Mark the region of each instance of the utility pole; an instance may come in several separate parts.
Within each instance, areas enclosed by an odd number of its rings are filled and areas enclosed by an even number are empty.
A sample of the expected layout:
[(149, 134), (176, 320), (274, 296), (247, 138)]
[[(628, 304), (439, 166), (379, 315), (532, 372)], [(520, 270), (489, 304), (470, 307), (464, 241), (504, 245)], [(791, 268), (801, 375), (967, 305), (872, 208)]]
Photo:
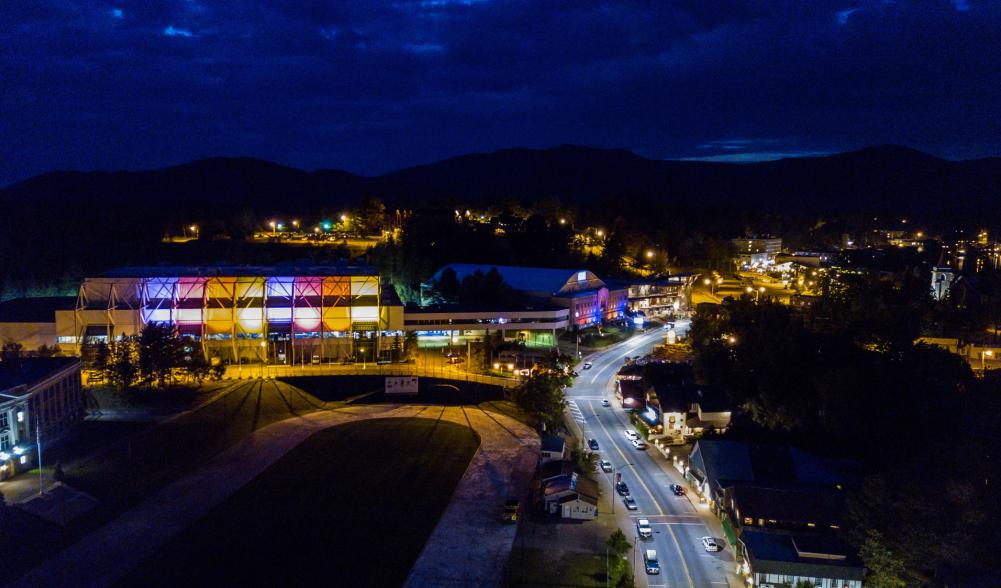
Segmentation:
[(43, 495), (43, 483), (42, 460), (42, 447), (40, 435), (39, 418), (36, 410), (35, 418), (36, 442), (38, 458), (39, 482), (39, 495)]

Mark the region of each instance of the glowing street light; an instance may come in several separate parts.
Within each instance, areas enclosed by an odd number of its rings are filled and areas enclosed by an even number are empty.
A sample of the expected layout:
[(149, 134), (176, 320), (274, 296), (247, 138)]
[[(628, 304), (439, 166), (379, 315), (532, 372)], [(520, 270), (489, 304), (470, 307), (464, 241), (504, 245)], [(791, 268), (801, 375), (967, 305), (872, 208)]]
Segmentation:
[(343, 222), (347, 222), (348, 220), (348, 216), (345, 214), (341, 214), (340, 216), (340, 220)]
[(297, 229), (299, 226), (299, 221), (294, 219), (292, 222), (293, 227)]
[(595, 232), (598, 237), (602, 237), (604, 234), (603, 230), (599, 229)]
[(566, 220), (565, 218), (561, 218), (560, 217), (559, 222), (561, 225), (565, 225), (566, 224)]
[(988, 349), (981, 352), (982, 373), (986, 374), (986, 358), (993, 357), (994, 353), (993, 350)]
[(648, 250), (646, 253), (646, 257), (649, 259), (653, 258), (654, 257), (654, 253), (652, 250)]
[(269, 224), (272, 230), (273, 236), (275, 235), (276, 223), (275, 221), (271, 221)]
[(704, 280), (704, 285), (708, 286), (711, 285), (712, 281), (708, 278), (707, 278), (705, 279)]

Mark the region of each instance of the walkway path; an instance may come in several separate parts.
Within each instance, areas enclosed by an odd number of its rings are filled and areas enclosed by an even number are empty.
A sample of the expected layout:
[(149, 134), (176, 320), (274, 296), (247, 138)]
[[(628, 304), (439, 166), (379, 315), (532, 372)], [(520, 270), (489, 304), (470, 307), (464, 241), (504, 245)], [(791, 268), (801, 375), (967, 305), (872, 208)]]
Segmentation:
[[(417, 415), (424, 407), (408, 405), (368, 405), (314, 413), (265, 426), (191, 474), (167, 486), (136, 507), (20, 578), (13, 586), (33, 588), (37, 586), (108, 586), (123, 578), (132, 569), (315, 432), (341, 423), (374, 418), (409, 417)], [(538, 455), (539, 441), (534, 431), (509, 417), (468, 407), (452, 407), (445, 409), (442, 419), (474, 427), (482, 441), (446, 510), (420, 556), (408, 581), (412, 585), (500, 585), (504, 566), (515, 536), (515, 527), (503, 528), (495, 515), (504, 497), (511, 495), (525, 496)]]

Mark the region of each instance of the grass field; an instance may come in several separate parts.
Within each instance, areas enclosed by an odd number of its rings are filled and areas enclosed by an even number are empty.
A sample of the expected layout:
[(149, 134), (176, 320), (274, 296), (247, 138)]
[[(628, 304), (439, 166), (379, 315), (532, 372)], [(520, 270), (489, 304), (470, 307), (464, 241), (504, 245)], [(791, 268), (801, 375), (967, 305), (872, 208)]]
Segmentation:
[(63, 465), (68, 484), (92, 494), (104, 503), (105, 509), (120, 511), (202, 463), (207, 459), (256, 430), (280, 420), (314, 411), (322, 406), (318, 401), (289, 386), (269, 381), (252, 381), (232, 384), (232, 392), (196, 411), (159, 425), (126, 440), (95, 456)]
[[(508, 573), (507, 582), (509, 586), (520, 588), (539, 587), (561, 587), (602, 588), (606, 586), (605, 572), (606, 561), (603, 555), (547, 549), (520, 547), (516, 546), (512, 551), (508, 564)], [(614, 586), (618, 578), (610, 578), (610, 585)]]
[(125, 579), (121, 586), (279, 586), (302, 585), (397, 586), (404, 581), (445, 507), (480, 442), (474, 432), (467, 427), (428, 419), (387, 419), (341, 425), (316, 433), (179, 536)]

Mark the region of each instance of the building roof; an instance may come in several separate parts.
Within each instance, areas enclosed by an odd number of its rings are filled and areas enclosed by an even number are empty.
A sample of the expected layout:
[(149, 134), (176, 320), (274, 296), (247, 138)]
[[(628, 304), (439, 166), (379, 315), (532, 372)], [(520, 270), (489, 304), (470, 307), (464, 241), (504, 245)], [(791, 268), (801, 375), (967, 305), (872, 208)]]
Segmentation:
[(77, 296), (52, 296), (50, 297), (34, 297), (13, 299), (0, 303), (0, 323), (54, 323), (56, 310), (72, 310), (76, 308)]
[(540, 479), (544, 481), (554, 479), (558, 477), (570, 475), (573, 471), (573, 464), (565, 460), (555, 460), (543, 464), (540, 468)]
[(801, 485), (830, 486), (844, 482), (843, 477), (817, 458), (797, 448), (782, 444), (760, 444), (734, 441), (702, 440), (696, 442), (690, 462), (693, 469), (699, 469), (723, 488), (740, 482), (775, 485)]
[(103, 273), (98, 277), (109, 278), (149, 278), (172, 277), (256, 276), (264, 277), (281, 276), (370, 276), (379, 275), (372, 267), (361, 265), (337, 264), (283, 263), (271, 265), (256, 265), (222, 264), (189, 266), (177, 265), (133, 266), (120, 267)]
[[(7, 360), (0, 362), (0, 393), (16, 396), (20, 396), (30, 392), (30, 388), (54, 374), (74, 364), (79, 365), (80, 359), (73, 357), (57, 357), (41, 358), (32, 357)], [(12, 390), (22, 385), (27, 387), (28, 391), (19, 391), (13, 394)], [(0, 397), (0, 402), (7, 399)]]
[(543, 435), (541, 439), (541, 450), (549, 452), (562, 452), (565, 446), (565, 442), (563, 438), (555, 435)]
[(408, 304), (405, 309), (408, 315), (448, 313), (488, 313), (495, 314), (508, 312), (527, 313), (531, 312), (550, 313), (554, 312), (568, 314), (570, 310), (563, 306), (538, 303), (526, 305), (489, 306), (453, 304), (439, 304), (420, 306), (413, 304)]
[(831, 525), (838, 525), (840, 522), (844, 499), (843, 493), (833, 489), (779, 488), (744, 485), (735, 485), (732, 490), (732, 496), (741, 518), (748, 517), (752, 518), (805, 524), (812, 523), (822, 528), (827, 528)]
[(619, 391), (623, 398), (631, 398), (645, 400), (646, 396), (646, 386), (639, 380), (621, 380), (619, 383)]
[(730, 403), (728, 398), (721, 388), (687, 383), (677, 386), (662, 383), (653, 386), (662, 412), (687, 412), (693, 404), (698, 404), (703, 412), (724, 412), (730, 410)]
[[(465, 277), (479, 271), (486, 275), (491, 269), (496, 269), (507, 284), (516, 290), (528, 293), (554, 295), (575, 290), (571, 285), (580, 282), (586, 289), (591, 290), (604, 286), (604, 282), (591, 272), (582, 268), (574, 269), (545, 268), (480, 264), (451, 264), (443, 267), (433, 276), (432, 280), (439, 279), (445, 270), (450, 268), (455, 272), (460, 283)], [(586, 276), (584, 280), (577, 279), (582, 275)]]
[(832, 535), (815, 535), (745, 529), (742, 533), (740, 539), (747, 549), (747, 554), (753, 572), (760, 573), (841, 579), (846, 580), (863, 580), (863, 567), (860, 561), (844, 543)]

